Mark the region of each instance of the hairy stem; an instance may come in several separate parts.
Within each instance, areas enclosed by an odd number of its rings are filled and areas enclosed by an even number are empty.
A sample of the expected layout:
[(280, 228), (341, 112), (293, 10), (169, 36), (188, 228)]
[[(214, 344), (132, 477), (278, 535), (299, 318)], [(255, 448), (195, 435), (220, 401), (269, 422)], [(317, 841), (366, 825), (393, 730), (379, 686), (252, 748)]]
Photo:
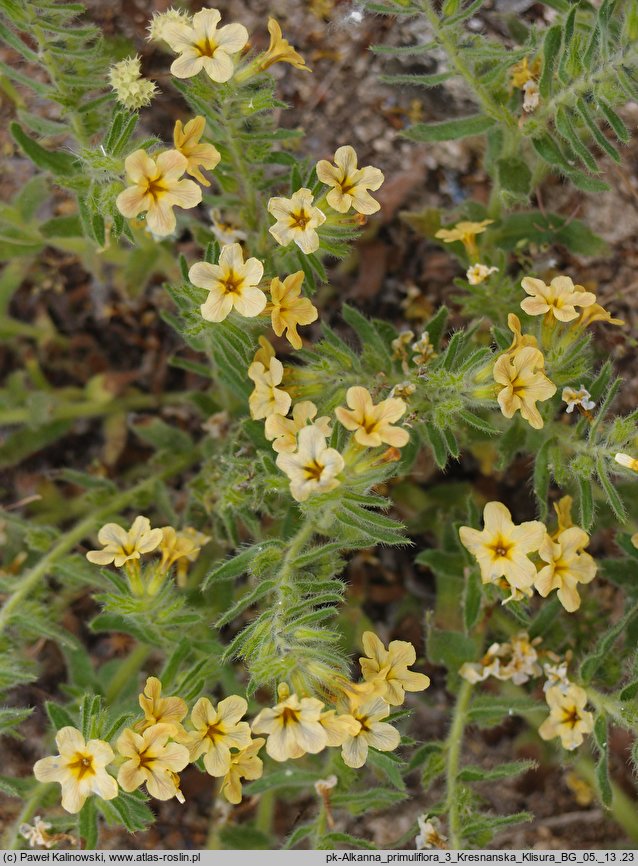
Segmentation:
[(471, 684), (463, 679), (458, 692), (451, 725), (447, 740), (446, 801), (450, 839), (450, 849), (459, 850), (462, 846), (462, 818), (459, 808), (457, 788), (463, 737), (472, 690)]
[[(188, 402), (188, 394), (180, 392), (169, 393), (160, 396), (149, 394), (140, 394), (114, 399), (107, 402), (100, 400), (71, 401), (57, 405), (52, 409), (48, 422), (102, 416), (178, 403)], [(10, 426), (23, 424), (29, 421), (30, 409), (18, 407), (0, 412), (0, 426)]]

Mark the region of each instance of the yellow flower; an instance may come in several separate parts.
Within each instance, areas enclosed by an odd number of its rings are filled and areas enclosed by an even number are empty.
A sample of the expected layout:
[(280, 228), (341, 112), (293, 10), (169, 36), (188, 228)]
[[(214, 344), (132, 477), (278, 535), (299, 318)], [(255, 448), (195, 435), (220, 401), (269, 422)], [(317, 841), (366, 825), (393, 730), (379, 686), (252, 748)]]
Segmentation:
[(468, 255), (473, 256), (477, 254), (476, 235), (484, 232), (488, 225), (492, 224), (495, 221), (487, 219), (480, 222), (462, 221), (453, 226), (451, 229), (441, 229), (436, 232), (435, 237), (442, 240), (446, 243), (451, 243), (460, 241), (464, 246)]
[(234, 243), (238, 241), (246, 240), (248, 234), (240, 228), (238, 224), (229, 220), (224, 221), (220, 210), (216, 208), (209, 209), (209, 216), (211, 220), (211, 229), (215, 237), (222, 245)]
[(531, 347), (538, 348), (536, 337), (532, 335), (526, 335), (522, 334), (520, 318), (511, 312), (508, 316), (508, 326), (514, 335), (513, 341), (507, 350), (508, 355), (517, 352), (520, 348)]
[(315, 229), (326, 220), (325, 214), (312, 204), (313, 200), (312, 192), (306, 188), (301, 188), (293, 194), (291, 198), (274, 197), (269, 200), (267, 209), (278, 221), (268, 230), (279, 244), (286, 246), (294, 241), (301, 250), (307, 254), (315, 252), (319, 247), (319, 237)]
[(562, 392), (561, 397), (562, 401), (567, 403), (566, 413), (571, 414), (575, 407), (582, 408), (587, 413), (596, 406), (595, 401), (591, 401), (591, 394), (581, 385), (578, 390), (569, 387), (565, 387)]
[(255, 387), (249, 398), (249, 406), (252, 418), (257, 421), (273, 414), (286, 415), (292, 402), (289, 394), (284, 390), (276, 387), (282, 382), (284, 371), (283, 364), (277, 359), (272, 357), (268, 369), (259, 361), (253, 362), (248, 369), (248, 377), (255, 383)]
[(228, 81), (233, 76), (234, 66), (232, 57), (244, 48), (248, 40), (248, 32), (244, 26), (237, 23), (229, 24), (217, 30), (217, 25), (221, 19), (221, 13), (215, 9), (204, 9), (194, 15), (191, 24), (169, 22), (162, 29), (162, 37), (174, 52), (180, 55), (171, 65), (170, 70), (174, 76), (181, 79), (193, 77), (203, 69), (213, 81), (220, 83)]
[(103, 545), (105, 549), (86, 552), (86, 557), (90, 562), (100, 565), (105, 565), (112, 563), (119, 568), (130, 560), (139, 559), (141, 555), (155, 550), (161, 542), (163, 537), (161, 529), (150, 529), (150, 522), (147, 517), (137, 516), (134, 521), (130, 530), (126, 531), (120, 526), (114, 523), (109, 523), (102, 527), (98, 533), (98, 542)]
[(287, 338), (293, 348), (298, 349), (302, 348), (302, 341), (297, 331), (297, 326), (310, 324), (318, 318), (318, 311), (309, 299), (301, 296), (301, 287), (304, 277), (303, 270), (288, 276), (282, 281), (277, 277), (272, 279), (270, 289), (272, 304), (271, 308), (272, 326), (276, 335), (281, 336), (285, 329)]
[(326, 437), (317, 425), (305, 426), (299, 433), (297, 438), (298, 446), (294, 453), (280, 453), (276, 460), (277, 466), (290, 478), (290, 490), (294, 499), (299, 502), (306, 501), (311, 495), (328, 492), (339, 486), (340, 482), (336, 476), (343, 470), (345, 463), (338, 451), (326, 446)]
[(496, 382), (503, 386), (499, 391), (497, 399), (503, 415), (507, 418), (512, 418), (516, 411), (520, 411), (522, 416), (534, 429), (540, 429), (545, 425), (535, 403), (549, 399), (556, 393), (557, 388), (544, 374), (544, 358), (539, 349), (528, 346), (517, 351), (504, 353), (496, 360), (493, 370), (493, 376)]
[(259, 336), (258, 341), (260, 347), (255, 354), (253, 358), (253, 363), (258, 362), (262, 364), (267, 369), (269, 368), (270, 360), (275, 357), (275, 351), (272, 345), (265, 336)]
[(244, 262), (242, 249), (239, 243), (222, 246), (218, 264), (213, 265), (207, 262), (197, 262), (189, 269), (189, 278), (193, 285), (209, 290), (209, 296), (200, 308), (202, 316), (205, 320), (212, 322), (222, 322), (234, 308), (241, 315), (247, 317), (256, 317), (262, 312), (267, 302), (266, 294), (257, 287), (263, 275), (263, 264), (255, 258), (251, 257)]
[(327, 747), (341, 747), (347, 737), (356, 735), (359, 731), (362, 725), (353, 716), (348, 713), (338, 714), (336, 710), (330, 710), (321, 714), (319, 721), (327, 734)]
[(411, 671), (407, 668), (416, 662), (415, 648), (411, 643), (397, 640), (391, 641), (387, 650), (374, 632), (366, 631), (361, 638), (366, 656), (359, 659), (363, 676), (366, 681), (380, 681), (385, 687), (380, 696), (392, 706), (400, 706), (405, 701), (405, 691), (415, 692), (425, 690), (430, 684), (430, 678), (423, 674)]
[(231, 754), (230, 766), (222, 781), (221, 792), (228, 801), (233, 804), (238, 804), (242, 798), (241, 779), (255, 780), (261, 777), (263, 772), (263, 762), (258, 756), (259, 751), (265, 742), (265, 738), (256, 738), (250, 742), (248, 746), (236, 754)]
[(493, 273), (498, 272), (498, 267), (489, 267), (480, 263), (475, 263), (466, 271), (466, 277), (470, 285), (477, 285), (481, 284)]
[(161, 697), (162, 682), (157, 677), (148, 677), (142, 694), (138, 696), (139, 704), (144, 714), (144, 719), (138, 722), (134, 727), (136, 731), (141, 732), (157, 724), (165, 724), (171, 726), (174, 734), (183, 734), (184, 730), (181, 723), (189, 710), (184, 700), (177, 696)]
[(571, 496), (563, 496), (559, 501), (554, 503), (554, 509), (556, 513), (558, 526), (556, 532), (551, 534), (553, 539), (564, 530), (569, 528), (574, 525), (572, 520), (571, 511), (573, 500)]
[(183, 559), (193, 563), (197, 558), (202, 546), (209, 541), (210, 537), (198, 532), (190, 527), (178, 532), (173, 527), (167, 526), (161, 528), (163, 536), (160, 546), (160, 550), (162, 557), (162, 569), (167, 570), (175, 563)]
[(327, 735), (319, 720), (324, 704), (316, 698), (300, 698), (295, 694), (291, 694), (273, 707), (262, 709), (252, 723), (253, 733), (268, 733), (266, 751), (269, 756), (280, 762), (301, 757), (306, 753), (317, 754), (327, 747)]
[(220, 153), (214, 145), (200, 142), (201, 137), (205, 129), (206, 122), (204, 116), (196, 116), (183, 126), (181, 119), (175, 122), (173, 137), (175, 149), (181, 153), (187, 160), (186, 173), (193, 177), (201, 184), (205, 186), (211, 186), (209, 182), (200, 171), (200, 167), (212, 171), (218, 164), (221, 158)]
[(239, 696), (233, 695), (220, 701), (216, 710), (207, 698), (203, 697), (196, 702), (191, 715), (191, 723), (194, 728), (184, 741), (188, 747), (192, 763), (204, 754), (204, 765), (209, 775), (217, 777), (224, 776), (229, 771), (231, 763), (231, 748), (242, 750), (251, 744), (250, 725), (246, 722), (239, 721), (247, 712), (247, 701)]
[(132, 185), (119, 194), (116, 200), (116, 206), (123, 216), (130, 219), (136, 217), (143, 212), (147, 213), (146, 222), (151, 232), (158, 236), (167, 236), (175, 230), (176, 222), (173, 207), (178, 207), (186, 209), (194, 207), (202, 201), (201, 190), (193, 180), (181, 179), (188, 166), (187, 158), (176, 150), (168, 150), (152, 158), (143, 149), (139, 149), (126, 158), (125, 163), (126, 174)]
[(374, 406), (369, 390), (359, 385), (348, 388), (346, 399), (349, 409), (340, 406), (335, 409), (335, 414), (339, 421), (350, 431), (355, 431), (354, 439), (363, 447), (375, 447), (384, 443), (399, 448), (407, 444), (409, 440), (409, 432), (403, 428), (392, 426), (404, 413), (407, 407), (404, 401), (399, 398), (389, 398)]
[(589, 544), (589, 535), (579, 527), (574, 526), (564, 530), (554, 540), (547, 534), (539, 550), (540, 558), (548, 564), (539, 570), (535, 583), (535, 587), (541, 596), (545, 597), (556, 588), (559, 601), (568, 612), (573, 612), (579, 608), (581, 601), (577, 587), (578, 583), (590, 583), (596, 575), (597, 567), (593, 558), (582, 550)]
[(598, 304), (594, 304), (583, 310), (577, 323), (578, 327), (583, 329), (594, 322), (601, 321), (611, 325), (622, 326), (626, 324), (624, 320), (612, 317), (610, 313)]
[(179, 779), (176, 773), (182, 770), (189, 762), (189, 753), (186, 746), (168, 741), (173, 734), (173, 727), (169, 724), (157, 724), (147, 728), (141, 735), (130, 729), (125, 729), (118, 739), (117, 748), (120, 755), (128, 759), (120, 768), (118, 775), (118, 782), (123, 791), (132, 792), (145, 783), (149, 795), (160, 800), (167, 800), (175, 797), (183, 803), (183, 797), (179, 788)]
[(33, 771), (37, 780), (44, 783), (56, 782), (60, 784), (62, 793), (62, 805), (65, 810), (73, 814), (79, 812), (90, 795), (95, 794), (106, 800), (114, 799), (118, 794), (118, 786), (116, 780), (106, 772), (105, 767), (113, 761), (114, 755), (112, 748), (105, 741), (94, 739), (86, 742), (80, 731), (69, 726), (59, 730), (56, 736), (56, 744), (60, 754), (41, 759), (35, 763)]
[(483, 681), (491, 676), (499, 678), (501, 658), (509, 652), (510, 644), (505, 644), (493, 643), (488, 649), (480, 662), (476, 663), (465, 662), (459, 670), (459, 675), (467, 681), (473, 684)]
[(368, 190), (378, 190), (384, 181), (384, 175), (379, 169), (372, 166), (357, 168), (357, 154), (353, 147), (347, 145), (338, 148), (334, 155), (334, 165), (326, 160), (320, 160), (316, 165), (317, 176), (320, 181), (332, 187), (327, 196), (327, 203), (339, 213), (347, 213), (352, 206), (359, 214), (370, 215), (380, 210), (380, 204), (369, 194)]
[(583, 290), (582, 286), (574, 284), (571, 278), (567, 276), (557, 276), (547, 285), (540, 279), (526, 277), (522, 280), (521, 285), (528, 295), (533, 296), (521, 301), (521, 308), (530, 315), (552, 314), (558, 320), (562, 322), (568, 322), (580, 317), (575, 306), (586, 307), (593, 305), (596, 300), (595, 294)]
[(638, 459), (632, 457), (624, 453), (615, 453), (614, 459), (618, 464), (634, 472), (638, 472)]
[(484, 529), (481, 531), (465, 526), (458, 529), (461, 542), (476, 558), (479, 564), (483, 584), (497, 582), (500, 577), (504, 577), (512, 587), (530, 595), (537, 571), (527, 554), (538, 551), (546, 532), (544, 524), (539, 521), (528, 521), (516, 526), (512, 521), (510, 511), (502, 503), (494, 501), (487, 503), (484, 509)]
[(565, 692), (559, 687), (549, 688), (546, 693), (546, 699), (550, 709), (550, 715), (542, 724), (539, 729), (539, 733), (542, 739), (548, 740), (559, 736), (563, 747), (568, 750), (573, 750), (583, 743), (584, 735), (591, 733), (594, 723), (593, 714), (584, 709), (587, 702), (587, 695), (585, 690), (571, 683), (569, 687)]
[(368, 756), (369, 745), (380, 751), (392, 751), (398, 747), (401, 738), (399, 732), (389, 724), (381, 721), (389, 715), (390, 707), (382, 698), (375, 696), (359, 704), (355, 703), (351, 708), (351, 714), (355, 720), (359, 722), (360, 728), (356, 734), (347, 736), (343, 743), (341, 754), (345, 764), (353, 768), (359, 768), (365, 764)]
[(536, 79), (540, 73), (541, 65), (540, 58), (536, 58), (530, 67), (528, 64), (528, 58), (526, 57), (513, 66), (511, 70), (511, 85), (516, 88), (523, 88), (528, 81)]
[(512, 639), (511, 643), (503, 645), (510, 657), (506, 663), (501, 662), (499, 669), (495, 676), (501, 680), (511, 680), (516, 685), (521, 685), (527, 682), (530, 678), (541, 676), (542, 670), (538, 662), (538, 653), (534, 646), (540, 642), (542, 638), (535, 638), (532, 642), (526, 632), (521, 632)]
[(295, 50), (285, 38), (283, 38), (281, 27), (275, 18), (270, 17), (268, 21), (268, 29), (270, 36), (270, 43), (267, 51), (259, 61), (258, 65), (260, 69), (265, 70), (274, 64), (279, 62), (288, 63), (298, 69), (306, 71), (311, 71), (305, 64), (304, 58)]
[[(292, 411), (292, 418), (288, 418), (278, 414), (274, 414), (267, 417), (265, 423), (265, 435), (268, 440), (273, 442), (273, 449), (278, 453), (291, 453), (297, 450), (297, 435), (308, 423), (314, 419), (317, 413), (317, 407), (310, 401), (303, 401), (294, 405)], [(328, 416), (323, 416), (314, 421), (315, 425), (326, 438), (331, 434), (330, 420)]]

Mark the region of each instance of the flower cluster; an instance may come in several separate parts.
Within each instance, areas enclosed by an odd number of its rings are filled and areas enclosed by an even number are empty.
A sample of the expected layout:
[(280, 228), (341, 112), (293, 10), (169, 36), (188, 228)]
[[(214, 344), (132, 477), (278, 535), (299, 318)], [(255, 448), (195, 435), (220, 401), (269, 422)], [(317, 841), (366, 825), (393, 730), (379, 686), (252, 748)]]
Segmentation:
[(522, 685), (530, 679), (541, 675), (542, 671), (538, 662), (539, 656), (536, 646), (541, 642), (538, 638), (531, 640), (526, 632), (521, 632), (508, 642), (492, 644), (479, 663), (465, 663), (459, 670), (460, 676), (473, 684), (491, 677), (504, 681), (509, 679), (516, 685)]
[[(468, 527), (460, 527), (459, 534), (461, 542), (475, 557), (479, 565), (483, 584), (499, 583), (502, 577), (511, 591), (510, 600), (532, 595), (533, 587), (544, 597), (554, 590), (566, 611), (573, 612), (579, 608), (581, 601), (577, 584), (588, 584), (595, 577), (597, 568), (594, 559), (583, 550), (589, 544), (589, 536), (584, 530), (560, 520), (561, 513), (568, 512), (571, 501), (567, 496), (558, 504), (559, 526), (551, 535), (541, 521), (529, 521), (515, 526), (510, 511), (501, 502), (488, 502), (484, 509), (484, 527), (481, 531)], [(536, 561), (530, 559), (530, 554), (536, 554)]]
[[(105, 525), (98, 531), (98, 541), (103, 546), (101, 550), (88, 551), (86, 557), (91, 563), (104, 566), (113, 563), (117, 569), (124, 567), (136, 593), (153, 595), (159, 590), (169, 570), (175, 565), (178, 585), (183, 585), (189, 564), (196, 560), (203, 547), (211, 538), (189, 526), (179, 531), (170, 526), (152, 529), (148, 518), (138, 515), (128, 531), (113, 522)], [(162, 559), (154, 564), (148, 581), (145, 586), (140, 582), (139, 567), (142, 556), (151, 552), (159, 553)]]
[[(208, 697), (199, 697), (189, 714), (187, 703), (179, 696), (162, 696), (162, 683), (155, 677), (149, 677), (139, 698), (143, 717), (120, 733), (113, 749), (108, 742), (98, 739), (85, 740), (80, 731), (68, 725), (56, 733), (57, 755), (38, 760), (34, 766), (35, 777), (42, 782), (60, 783), (63, 808), (72, 813), (79, 812), (90, 795), (108, 800), (116, 798), (120, 789), (129, 793), (144, 786), (151, 797), (160, 800), (176, 799), (184, 803), (179, 774), (189, 764), (202, 760), (206, 774), (221, 780), (221, 793), (234, 805), (242, 800), (242, 779), (255, 780), (263, 774), (263, 762), (259, 755), (262, 745), (273, 760), (282, 762), (323, 751), (326, 747), (339, 747), (346, 765), (359, 768), (366, 762), (369, 746), (388, 752), (400, 745), (400, 733), (385, 721), (392, 707), (404, 702), (406, 691), (421, 691), (429, 686), (428, 676), (409, 670), (417, 658), (412, 644), (393, 640), (387, 649), (372, 632), (362, 635), (366, 656), (360, 659), (364, 680), (360, 685), (343, 681), (334, 707), (329, 708), (318, 698), (293, 694), (285, 683), (279, 686), (277, 705), (262, 709), (250, 724), (244, 718), (249, 708), (246, 699), (232, 694), (214, 705)], [(28, 831), (43, 838), (44, 825)], [(253, 734), (267, 734), (267, 738), (253, 738)], [(114, 764), (115, 777), (106, 769)]]

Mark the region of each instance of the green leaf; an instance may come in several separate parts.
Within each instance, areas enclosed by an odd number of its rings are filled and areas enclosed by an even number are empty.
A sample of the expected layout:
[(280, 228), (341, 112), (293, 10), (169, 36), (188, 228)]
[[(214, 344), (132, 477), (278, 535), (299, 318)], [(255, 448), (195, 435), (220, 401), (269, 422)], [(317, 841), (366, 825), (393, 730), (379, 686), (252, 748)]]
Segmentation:
[(355, 332), (359, 338), (364, 353), (371, 350), (377, 358), (382, 360), (389, 365), (392, 363), (392, 356), (388, 346), (379, 333), (374, 324), (353, 307), (344, 304), (342, 308), (342, 315), (345, 320)]
[(531, 698), (523, 697), (507, 697), (499, 696), (479, 695), (473, 698), (472, 703), (468, 711), (468, 719), (482, 728), (488, 728), (499, 724), (503, 718), (518, 715), (524, 715), (531, 711), (538, 710), (539, 704)]
[(428, 333), (430, 341), (435, 350), (439, 349), (441, 340), (444, 332), (449, 312), (448, 308), (443, 305), (437, 309), (437, 313), (428, 321), (424, 327), (424, 331)]
[(606, 466), (604, 457), (599, 457), (596, 462), (596, 472), (607, 501), (613, 511), (615, 516), (620, 523), (625, 523), (627, 519), (627, 515), (625, 507), (622, 500), (615, 487), (610, 477)]
[(466, 577), (462, 602), (464, 625), (466, 633), (471, 633), (479, 618), (481, 610), (482, 592), (482, 584), (476, 569), (472, 568), (468, 570)]
[(594, 517), (594, 511), (593, 492), (591, 480), (578, 477), (577, 480), (579, 495), (579, 521), (580, 525), (585, 531), (589, 531), (593, 523)]
[(371, 45), (370, 50), (377, 54), (395, 57), (401, 57), (418, 55), (428, 53), (439, 46), (437, 42), (432, 41), (427, 43), (398, 47), (386, 45)]
[(478, 114), (447, 121), (428, 124), (423, 123), (415, 124), (402, 133), (402, 136), (414, 141), (435, 142), (455, 140), (484, 133), (495, 124), (495, 120), (485, 115)]
[(131, 425), (137, 436), (143, 441), (151, 445), (158, 450), (166, 450), (172, 453), (185, 453), (192, 450), (194, 446), (193, 442), (189, 434), (175, 426), (170, 425), (155, 416), (149, 421), (143, 421)]
[(97, 847), (98, 834), (97, 813), (95, 801), (95, 797), (89, 797), (86, 801), (79, 814), (78, 819), (78, 834), (82, 842), (82, 849), (92, 850)]
[(555, 120), (555, 125), (557, 130), (580, 159), (588, 170), (593, 173), (598, 173), (599, 169), (595, 160), (591, 154), (586, 144), (582, 141), (580, 136), (576, 130), (567, 111), (562, 106), (557, 109)]
[(501, 187), (514, 195), (526, 196), (530, 193), (532, 177), (531, 172), (526, 162), (516, 157), (510, 157), (497, 160), (496, 167)]
[(424, 74), (404, 74), (380, 75), (380, 82), (391, 85), (400, 85), (419, 86), (429, 88), (438, 86), (448, 80), (456, 74), (455, 72), (442, 72), (444, 73)]
[(0, 735), (6, 736), (19, 737), (18, 731), (13, 730), (16, 728), (32, 714), (34, 708), (18, 708), (0, 707)]
[(551, 93), (553, 80), (555, 63), (558, 56), (561, 44), (562, 34), (562, 27), (558, 24), (547, 29), (545, 35), (543, 46), (543, 64), (542, 71), (539, 83), (539, 90), (542, 98), (547, 99)]
[(595, 774), (598, 791), (601, 801), (606, 808), (610, 808), (612, 804), (613, 794), (609, 776), (608, 755), (608, 733), (607, 720), (604, 715), (599, 715), (596, 719), (593, 732), (596, 745), (599, 752), (599, 759), (596, 765)]
[(580, 668), (580, 674), (581, 678), (585, 684), (590, 682), (611, 651), (612, 648), (617, 639), (624, 633), (629, 625), (638, 615), (638, 606), (633, 606), (624, 616), (602, 635), (593, 651), (583, 659)]
[(588, 105), (582, 98), (577, 101), (577, 109), (599, 147), (611, 157), (615, 162), (620, 163), (621, 159), (619, 152), (607, 139), (603, 133), (599, 129), (595, 118), (592, 114)]
[(532, 139), (532, 145), (537, 154), (546, 162), (551, 165), (558, 167), (567, 173), (573, 172), (573, 169), (558, 145), (547, 133), (540, 137)]
[(427, 657), (432, 664), (439, 664), (444, 666), (451, 672), (457, 672), (462, 665), (475, 659), (477, 655), (477, 645), (475, 639), (463, 634), (446, 630), (440, 630), (430, 625), (426, 639)]
[(611, 188), (608, 184), (601, 180), (588, 175), (573, 168), (564, 172), (573, 185), (584, 192), (593, 193), (609, 191)]
[(79, 164), (76, 158), (69, 153), (49, 151), (44, 148), (24, 132), (20, 124), (14, 121), (10, 125), (10, 132), (14, 140), (32, 162), (41, 169), (46, 170), (57, 176), (67, 177), (76, 174)]
[(536, 768), (538, 765), (536, 761), (532, 760), (520, 760), (512, 762), (500, 764), (488, 769), (476, 766), (466, 766), (462, 768), (458, 775), (458, 779), (462, 781), (492, 781), (512, 777)]
[(146, 798), (138, 791), (131, 794), (120, 789), (118, 797), (108, 801), (97, 798), (99, 808), (109, 825), (122, 825), (131, 833), (146, 830), (155, 820), (154, 814), (146, 804)]
[(534, 464), (533, 483), (533, 488), (537, 501), (539, 517), (544, 523), (547, 519), (548, 505), (548, 498), (550, 479), (549, 455), (554, 443), (554, 439), (547, 439), (537, 451)]
[(374, 811), (385, 810), (407, 799), (409, 795), (407, 791), (399, 791), (394, 789), (382, 787), (369, 787), (362, 791), (346, 791), (333, 793), (331, 800), (333, 805), (344, 809), (353, 815), (359, 815)]
[(422, 431), (425, 441), (430, 445), (436, 464), (439, 469), (445, 469), (448, 461), (449, 453), (446, 440), (442, 431), (431, 422), (424, 422), (418, 429)]
[(318, 845), (318, 849), (323, 850), (329, 850), (338, 845), (345, 845), (350, 848), (370, 850), (374, 851), (378, 850), (376, 845), (366, 839), (360, 838), (344, 832), (331, 832), (321, 836)]
[(77, 718), (71, 715), (67, 709), (59, 704), (49, 701), (45, 701), (45, 709), (51, 723), (57, 732), (65, 726), (77, 727)]
[(619, 116), (605, 100), (598, 98), (598, 105), (601, 111), (620, 142), (626, 144), (630, 141), (631, 135), (623, 121)]
[(276, 541), (264, 541), (243, 549), (233, 557), (224, 561), (220, 564), (216, 565), (205, 577), (202, 584), (202, 590), (206, 589), (211, 583), (230, 581), (243, 575), (250, 571), (250, 566), (254, 558), (268, 547), (280, 546), (280, 543)]

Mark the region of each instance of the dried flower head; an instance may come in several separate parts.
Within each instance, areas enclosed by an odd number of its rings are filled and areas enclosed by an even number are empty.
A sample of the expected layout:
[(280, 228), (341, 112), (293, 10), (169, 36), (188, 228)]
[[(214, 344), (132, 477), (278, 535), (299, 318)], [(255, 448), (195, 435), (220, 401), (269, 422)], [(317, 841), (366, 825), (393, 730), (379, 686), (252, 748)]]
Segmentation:
[(481, 284), (493, 273), (498, 272), (498, 267), (489, 267), (480, 263), (476, 263), (469, 267), (466, 273), (466, 277), (470, 285), (477, 285)]
[(595, 407), (595, 401), (591, 400), (591, 395), (582, 384), (578, 390), (569, 387), (565, 387), (562, 392), (561, 399), (567, 403), (566, 413), (571, 414), (575, 407), (580, 407), (586, 411), (589, 411)]
[(133, 112), (149, 105), (152, 99), (158, 91), (154, 82), (141, 76), (141, 62), (139, 56), (134, 56), (119, 62), (110, 67), (109, 74), (109, 81), (119, 103)]

